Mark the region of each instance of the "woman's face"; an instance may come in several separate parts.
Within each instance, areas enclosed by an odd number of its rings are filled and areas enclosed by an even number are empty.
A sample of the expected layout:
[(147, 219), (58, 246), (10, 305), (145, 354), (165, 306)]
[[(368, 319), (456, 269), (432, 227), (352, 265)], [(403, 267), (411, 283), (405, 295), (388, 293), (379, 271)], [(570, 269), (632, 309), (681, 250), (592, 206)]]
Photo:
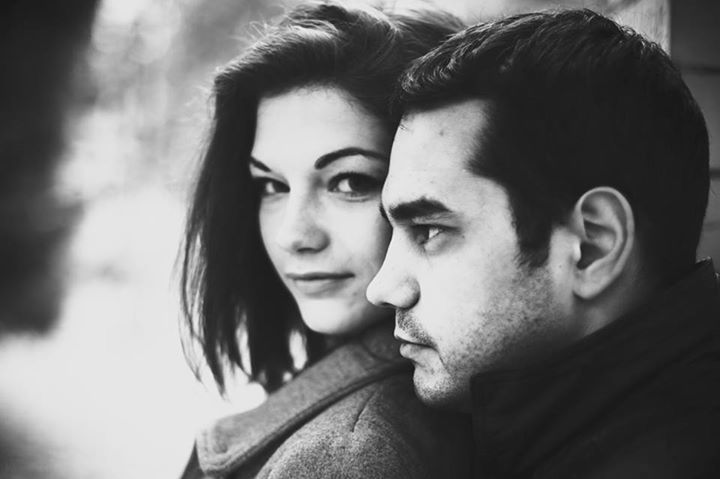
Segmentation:
[(262, 239), (270, 260), (297, 303), (304, 322), (315, 332), (332, 335), (352, 334), (387, 315), (388, 311), (372, 305), (366, 299), (366, 288), (382, 263), (389, 241), (390, 229), (379, 213), (380, 193), (387, 171), (392, 137), (378, 118), (366, 112), (343, 91), (332, 87), (299, 88), (279, 95), (261, 99), (258, 109), (256, 133), (250, 163), (250, 170), (260, 196), (259, 220)]

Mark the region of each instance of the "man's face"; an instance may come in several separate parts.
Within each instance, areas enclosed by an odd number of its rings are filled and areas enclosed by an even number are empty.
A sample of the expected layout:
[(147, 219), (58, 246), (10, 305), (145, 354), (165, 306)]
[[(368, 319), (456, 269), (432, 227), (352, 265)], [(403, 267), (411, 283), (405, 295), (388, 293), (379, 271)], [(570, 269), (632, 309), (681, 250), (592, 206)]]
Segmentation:
[(487, 370), (515, 366), (535, 356), (538, 350), (546, 350), (567, 335), (563, 320), (567, 309), (556, 291), (563, 290), (567, 269), (554, 255), (551, 241), (550, 259), (545, 266), (532, 269), (521, 264), (518, 240), (506, 190), (496, 182), (470, 172), (468, 162), (477, 151), (482, 152), (483, 132), (488, 120), (485, 104), (479, 100), (469, 100), (406, 117), (395, 138), (388, 175), (382, 194), (383, 207), (393, 226), (392, 238), (383, 266), (368, 288), (368, 297), (373, 303), (393, 306), (397, 309), (395, 335), (402, 343), (399, 352), (415, 364), (414, 383), (419, 397), (428, 404), (468, 409), (470, 376)]

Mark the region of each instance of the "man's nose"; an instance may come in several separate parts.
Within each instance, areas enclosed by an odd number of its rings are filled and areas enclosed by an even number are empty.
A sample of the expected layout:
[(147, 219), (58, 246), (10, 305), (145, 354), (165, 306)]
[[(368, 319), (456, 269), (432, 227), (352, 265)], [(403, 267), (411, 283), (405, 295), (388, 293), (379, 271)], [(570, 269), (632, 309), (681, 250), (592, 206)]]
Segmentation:
[(368, 286), (366, 293), (367, 299), (377, 306), (391, 307), (397, 309), (409, 309), (419, 300), (419, 289), (417, 284), (406, 264), (406, 259), (402, 253), (402, 248), (398, 247), (394, 238), (390, 243), (385, 259), (380, 269)]
[(276, 241), (280, 247), (289, 252), (295, 253), (314, 252), (323, 250), (329, 244), (329, 236), (326, 230), (322, 225), (322, 208), (318, 201), (306, 195), (290, 196), (287, 203), (281, 223), (276, 233)]

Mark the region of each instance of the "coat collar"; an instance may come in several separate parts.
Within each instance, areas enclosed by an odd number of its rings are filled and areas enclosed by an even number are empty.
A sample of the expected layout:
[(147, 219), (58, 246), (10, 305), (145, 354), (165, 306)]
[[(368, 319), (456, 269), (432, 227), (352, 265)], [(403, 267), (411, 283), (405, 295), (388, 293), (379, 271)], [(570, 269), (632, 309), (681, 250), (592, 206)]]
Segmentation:
[(265, 403), (253, 410), (221, 419), (215, 425), (199, 434), (196, 441), (196, 448), (200, 467), (206, 473), (227, 473), (263, 454), (268, 446), (285, 437), (319, 412), (361, 387), (411, 367), (399, 356), (397, 345), (393, 339), (391, 324), (384, 324), (369, 330), (358, 339), (340, 346), (280, 389), (269, 396)]
[(698, 264), (690, 274), (640, 309), (620, 319), (544, 361), (522, 370), (483, 373), (473, 378), (471, 385), (474, 429), (478, 459), (482, 470), (505, 477), (522, 476), (533, 470), (546, 458), (618, 404), (640, 384), (682, 359), (689, 360), (720, 349), (720, 301), (717, 278), (711, 260)]

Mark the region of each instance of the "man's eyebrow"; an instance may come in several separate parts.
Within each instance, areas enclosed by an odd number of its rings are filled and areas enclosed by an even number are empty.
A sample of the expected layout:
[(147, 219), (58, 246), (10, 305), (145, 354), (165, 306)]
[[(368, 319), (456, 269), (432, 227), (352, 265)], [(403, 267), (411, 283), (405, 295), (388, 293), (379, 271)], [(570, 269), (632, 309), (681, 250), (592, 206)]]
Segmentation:
[(249, 161), (251, 165), (263, 171), (267, 172), (271, 172), (271, 169), (266, 165), (260, 161), (252, 157), (250, 157)]
[(387, 211), (381, 208), (381, 213), (387, 218), (388, 216), (398, 223), (407, 223), (420, 218), (426, 218), (434, 215), (451, 213), (451, 210), (441, 202), (433, 199), (423, 197), (418, 199), (390, 206)]
[(325, 167), (334, 161), (345, 157), (359, 155), (374, 159), (381, 160), (386, 162), (389, 160), (388, 156), (379, 152), (358, 147), (347, 147), (324, 154), (317, 159), (314, 164), (314, 168), (318, 170)]

